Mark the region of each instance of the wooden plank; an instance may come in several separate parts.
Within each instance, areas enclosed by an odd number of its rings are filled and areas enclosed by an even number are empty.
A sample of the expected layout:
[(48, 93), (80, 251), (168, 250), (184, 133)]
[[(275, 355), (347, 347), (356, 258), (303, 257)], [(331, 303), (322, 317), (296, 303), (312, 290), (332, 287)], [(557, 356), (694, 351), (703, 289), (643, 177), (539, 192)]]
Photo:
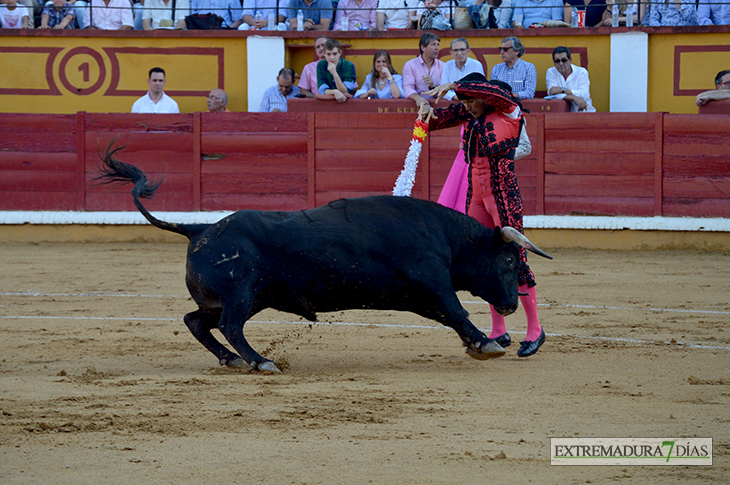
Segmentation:
[(193, 149), (193, 138), (192, 133), (158, 132), (126, 132), (122, 135), (112, 132), (86, 131), (85, 148), (88, 153), (104, 152), (112, 141), (116, 138), (115, 146), (127, 145), (124, 149), (117, 154), (120, 159), (138, 152), (156, 152), (167, 152), (179, 154), (181, 160), (186, 157)]
[(201, 162), (201, 173), (229, 173), (266, 172), (268, 171), (280, 173), (284, 172), (299, 173), (307, 173), (307, 158), (306, 153), (298, 153), (296, 154), (262, 154), (258, 155), (236, 154), (226, 154), (223, 158), (217, 159), (206, 159)]
[(618, 197), (583, 197), (567, 196), (563, 197), (547, 195), (545, 203), (545, 214), (550, 215), (598, 215), (621, 216), (635, 216), (648, 217), (653, 215), (653, 197), (640, 198)]
[(653, 123), (655, 121), (652, 113), (548, 113), (545, 119), (545, 128), (546, 132), (550, 132), (559, 131), (568, 133), (572, 132), (577, 133), (585, 131), (593, 133), (599, 133), (605, 129), (611, 129), (644, 130), (648, 132), (653, 132), (654, 128)]
[(316, 115), (316, 127), (317, 131), (325, 129), (348, 127), (354, 130), (362, 128), (368, 128), (377, 127), (382, 130), (405, 129), (409, 132), (408, 139), (410, 139), (414, 125), (416, 116), (411, 113), (388, 113), (387, 115), (376, 113), (360, 113), (354, 114), (349, 112), (341, 113), (330, 113), (318, 112)]
[(120, 113), (87, 113), (86, 118), (86, 131), (112, 132), (116, 134), (120, 132), (126, 133), (141, 132), (183, 132), (192, 133), (193, 129), (193, 114), (142, 114)]
[(654, 193), (653, 180), (653, 175), (604, 176), (600, 175), (566, 175), (546, 174), (545, 181), (545, 192), (546, 196), (621, 197), (653, 197)]
[(85, 146), (86, 133), (85, 129), (86, 117), (86, 112), (77, 112), (76, 119), (77, 134), (76, 135), (76, 147), (75, 170), (77, 185), (79, 189), (77, 192), (76, 205), (76, 210), (82, 210), (86, 209), (85, 160), (86, 153)]
[[(545, 211), (545, 180), (547, 168), (546, 167), (545, 140), (545, 119), (547, 115), (541, 113), (535, 121), (537, 132), (537, 137), (534, 143), (531, 138), (532, 151), (531, 154), (534, 153), (536, 158), (536, 167), (535, 169), (536, 177), (535, 205), (527, 212), (542, 215)], [(528, 210), (524, 206), (522, 210)]]
[(342, 128), (331, 128), (319, 129), (317, 135), (315, 148), (318, 150), (325, 149), (356, 149), (365, 150), (369, 149), (392, 150), (403, 150), (404, 146), (408, 148), (412, 134), (412, 130), (397, 129), (390, 130), (386, 130), (379, 128), (362, 128), (354, 130), (349, 127)]
[(402, 170), (407, 151), (397, 150), (317, 150), (317, 166), (319, 170), (324, 170), (363, 171), (365, 166), (369, 170)]
[(203, 210), (208, 211), (229, 210), (233, 211), (242, 210), (258, 210), (293, 211), (307, 209), (307, 198), (306, 194), (202, 194), (202, 204)]
[(730, 151), (730, 141), (726, 135), (719, 136), (707, 135), (665, 135), (663, 148), (665, 156), (684, 156), (691, 157), (695, 155), (700, 156), (727, 156)]
[(316, 182), (316, 173), (318, 162), (317, 154), (315, 149), (316, 131), (316, 117), (314, 113), (309, 113), (307, 116), (307, 178), (307, 208), (311, 209), (315, 207), (317, 187)]
[(251, 173), (244, 177), (232, 177), (227, 174), (202, 174), (202, 193), (206, 195), (214, 193), (225, 194), (307, 194), (307, 173), (288, 174), (284, 173)]
[[(392, 195), (392, 186), (389, 190), (371, 191), (342, 190), (326, 191), (319, 191), (317, 194), (317, 200), (316, 202), (317, 206), (324, 205), (332, 201), (345, 198), (365, 197), (375, 195)], [(429, 200), (426, 193), (416, 190), (414, 185), (414, 190), (410, 197), (426, 200)]]
[(565, 137), (555, 137), (549, 132), (545, 132), (545, 153), (579, 152), (588, 154), (592, 154), (598, 152), (605, 152), (622, 155), (628, 152), (639, 153), (653, 153), (652, 149), (653, 145), (653, 138), (632, 138), (620, 136), (618, 132), (614, 138), (603, 137), (600, 138), (586, 134), (572, 139)]
[(9, 170), (49, 170), (74, 171), (76, 167), (76, 153), (72, 152), (19, 152), (0, 150), (0, 171)]
[(235, 132), (307, 132), (307, 113), (260, 113), (248, 112), (246, 113), (201, 113), (201, 131), (205, 134), (212, 133)]
[(69, 191), (64, 192), (58, 191), (32, 191), (11, 190), (7, 191), (0, 191), (0, 210), (7, 211), (65, 211), (76, 210), (76, 196), (75, 192)]
[(200, 210), (202, 206), (201, 197), (202, 185), (201, 178), (202, 174), (201, 165), (201, 112), (195, 112), (193, 120), (193, 148), (191, 156), (192, 172), (192, 193), (194, 210)]
[(654, 192), (654, 216), (660, 217), (662, 215), (664, 191), (663, 175), (664, 141), (664, 113), (656, 113), (654, 125), (655, 126), (654, 141)]
[[(129, 192), (125, 193), (117, 192), (87, 192), (86, 200), (87, 210), (92, 211), (129, 211), (136, 212), (137, 210), (133, 203), (132, 198)], [(144, 206), (152, 213), (162, 211), (193, 211), (191, 191), (185, 191), (183, 192), (159, 192), (154, 199), (145, 199), (143, 202)]]
[(710, 178), (704, 177), (678, 176), (664, 176), (664, 197), (679, 198), (694, 198), (698, 199), (711, 198), (725, 198), (730, 205), (730, 173), (723, 177), (714, 177)]
[[(7, 133), (27, 133), (32, 132), (41, 133), (45, 133), (49, 144), (57, 141), (56, 138), (62, 134), (76, 134), (76, 114), (56, 114), (48, 113), (41, 114), (19, 113), (2, 113), (2, 120), (0, 123), (0, 132)], [(47, 136), (50, 132), (54, 136)]]
[[(341, 191), (376, 192), (384, 192), (391, 193), (400, 171), (375, 171), (371, 170), (358, 172), (332, 171), (320, 171), (317, 171), (317, 180), (318, 190), (323, 192), (340, 190)], [(414, 186), (425, 192), (426, 188), (420, 180), (423, 175), (419, 172), (417, 174)]]
[[(171, 173), (147, 172), (148, 180), (151, 182), (162, 180), (162, 183), (155, 196), (155, 199), (165, 193), (179, 192), (187, 193), (190, 198), (192, 191), (192, 176), (188, 173)], [(90, 172), (85, 174), (85, 184), (87, 193), (122, 193), (129, 194), (132, 188), (131, 184), (119, 186), (112, 184), (100, 184), (95, 180), (98, 174), (94, 172)]]
[(726, 136), (730, 129), (730, 115), (713, 115), (665, 114), (664, 127), (665, 136), (684, 135), (692, 136), (696, 135)]
[[(545, 171), (549, 173), (608, 175), (618, 175), (623, 174), (632, 175), (654, 174), (654, 153), (625, 153), (621, 154), (600, 152), (596, 153), (580, 153), (567, 151), (565, 152), (550, 152), (545, 154)], [(522, 163), (523, 159), (516, 163)]]
[(677, 176), (720, 177), (730, 175), (730, 157), (726, 156), (705, 156), (701, 154), (692, 156), (663, 156), (663, 168), (665, 175), (672, 176)]
[(307, 153), (307, 132), (293, 133), (285, 133), (257, 132), (255, 133), (221, 133), (217, 134), (203, 133), (201, 137), (201, 152), (205, 154), (216, 153), (239, 152), (253, 154), (282, 153)]
[(3, 150), (19, 152), (41, 152), (45, 153), (62, 152), (76, 152), (76, 137), (74, 132), (60, 132), (56, 133), (27, 131), (20, 133), (11, 133), (4, 131), (0, 131), (0, 146)]
[(701, 199), (689, 198), (691, 199), (679, 198), (665, 197), (663, 211), (665, 216), (672, 217), (713, 217), (730, 218), (730, 205), (727, 198), (712, 199), (714, 198)]
[[(164, 174), (181, 174), (192, 177), (192, 161), (189, 152), (186, 157), (184, 153), (179, 153), (163, 151), (159, 152), (137, 152), (128, 154), (123, 152), (117, 154), (118, 159), (126, 163), (132, 164), (143, 170), (148, 176)], [(87, 152), (87, 158), (84, 165), (84, 168), (87, 174), (98, 175), (101, 161), (97, 153), (95, 152)]]
[(78, 190), (75, 172), (71, 171), (39, 170), (8, 170), (3, 172), (0, 178), (0, 191), (13, 191), (66, 192), (73, 192)]

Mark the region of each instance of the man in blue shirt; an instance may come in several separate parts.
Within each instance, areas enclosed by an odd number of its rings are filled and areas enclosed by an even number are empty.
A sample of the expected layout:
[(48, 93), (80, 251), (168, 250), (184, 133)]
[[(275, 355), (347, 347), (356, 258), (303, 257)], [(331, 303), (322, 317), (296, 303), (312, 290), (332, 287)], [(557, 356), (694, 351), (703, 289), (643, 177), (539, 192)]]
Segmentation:
[(491, 72), (491, 79), (506, 82), (512, 87), (512, 93), (520, 99), (533, 99), (535, 95), (536, 84), (537, 80), (535, 65), (520, 59), (526, 50), (518, 37), (512, 36), (503, 39), (500, 49), (500, 52), (503, 62), (494, 66)]
[(223, 19), (222, 28), (227, 29), (237, 29), (242, 22), (242, 8), (241, 3), (237, 0), (191, 0), (191, 14), (205, 14), (212, 13), (219, 16)]
[(723, 3), (727, 0), (702, 0), (699, 4), (697, 11), (698, 19), (698, 25), (723, 25), (730, 24), (730, 5)]
[(304, 31), (327, 31), (329, 29), (333, 14), (332, 0), (296, 0), (291, 0), (289, 6), (289, 18), (290, 30), (297, 31), (297, 12), (302, 9), (304, 16)]
[(558, 20), (562, 21), (564, 16), (564, 9), (562, 0), (517, 0), (514, 10), (513, 21), (514, 19), (514, 27), (518, 28), (522, 27), (527, 28), (533, 24), (549, 20)]
[(277, 77), (277, 85), (269, 88), (264, 93), (260, 107), (259, 112), (287, 112), (287, 100), (294, 97), (301, 92), (297, 86), (293, 86), (294, 78), (294, 71), (290, 68), (282, 68)]

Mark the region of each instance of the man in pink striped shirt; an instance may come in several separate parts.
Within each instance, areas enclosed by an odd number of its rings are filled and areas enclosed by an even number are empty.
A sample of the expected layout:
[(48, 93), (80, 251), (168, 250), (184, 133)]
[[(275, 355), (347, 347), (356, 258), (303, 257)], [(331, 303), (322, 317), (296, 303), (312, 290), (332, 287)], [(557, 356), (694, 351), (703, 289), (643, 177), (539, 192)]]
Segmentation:
[[(363, 30), (376, 30), (377, 24), (377, 14), (378, 0), (340, 0), (337, 7), (333, 29), (335, 31), (346, 30), (350, 31)], [(347, 17), (347, 29), (343, 28), (343, 17)]]
[(434, 96), (422, 96), (422, 93), (433, 89), (441, 84), (441, 79), (444, 67), (444, 62), (437, 59), (439, 52), (440, 42), (440, 38), (431, 32), (424, 32), (420, 38), (419, 42), (420, 56), (405, 63), (402, 73), (403, 78), (404, 96), (415, 101), (418, 107), (424, 104), (428, 103), (428, 99), (434, 99)]
[(84, 18), (84, 28), (100, 29), (105, 30), (132, 30), (134, 25), (134, 21), (131, 4), (129, 0), (91, 0), (86, 7)]

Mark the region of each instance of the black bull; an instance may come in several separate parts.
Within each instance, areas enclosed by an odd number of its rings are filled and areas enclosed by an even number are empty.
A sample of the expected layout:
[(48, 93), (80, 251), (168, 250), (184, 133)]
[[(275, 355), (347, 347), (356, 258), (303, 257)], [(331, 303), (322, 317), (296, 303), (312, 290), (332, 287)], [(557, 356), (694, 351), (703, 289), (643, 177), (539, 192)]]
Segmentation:
[[(517, 245), (505, 239), (514, 241), (548, 258), (513, 228), (490, 230), (472, 218), (432, 202), (408, 197), (378, 196), (338, 200), (314, 209), (291, 212), (242, 210), (211, 224), (177, 224), (157, 220), (141, 204), (140, 197), (151, 198), (159, 186), (148, 182), (143, 171), (112, 157), (121, 147), (105, 154), (100, 180), (104, 183), (135, 183), (132, 192), (135, 205), (149, 222), (158, 228), (184, 235), (189, 239), (186, 273), (186, 285), (200, 309), (185, 316), (184, 321), (196, 339), (218, 358), (221, 365), (248, 366), (254, 369), (278, 371), (274, 363), (260, 356), (246, 341), (243, 332), (245, 322), (263, 309), (270, 308), (295, 314), (312, 321), (316, 321), (316, 313), (353, 309), (372, 309), (410, 311), (454, 329), (473, 358), (487, 359), (501, 356), (506, 352), (471, 323), (455, 292), (465, 290), (489, 302), (503, 315), (512, 314), (518, 306)], [(240, 356), (230, 351), (210, 333), (216, 327)]]

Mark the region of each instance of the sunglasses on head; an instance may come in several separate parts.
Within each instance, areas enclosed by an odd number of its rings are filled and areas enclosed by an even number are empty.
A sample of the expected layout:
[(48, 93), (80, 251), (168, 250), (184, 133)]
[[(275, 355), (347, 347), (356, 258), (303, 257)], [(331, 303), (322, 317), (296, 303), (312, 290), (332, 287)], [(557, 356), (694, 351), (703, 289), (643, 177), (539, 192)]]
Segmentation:
[(554, 59), (554, 63), (559, 64), (571, 62), (569, 58), (562, 58), (560, 59)]

